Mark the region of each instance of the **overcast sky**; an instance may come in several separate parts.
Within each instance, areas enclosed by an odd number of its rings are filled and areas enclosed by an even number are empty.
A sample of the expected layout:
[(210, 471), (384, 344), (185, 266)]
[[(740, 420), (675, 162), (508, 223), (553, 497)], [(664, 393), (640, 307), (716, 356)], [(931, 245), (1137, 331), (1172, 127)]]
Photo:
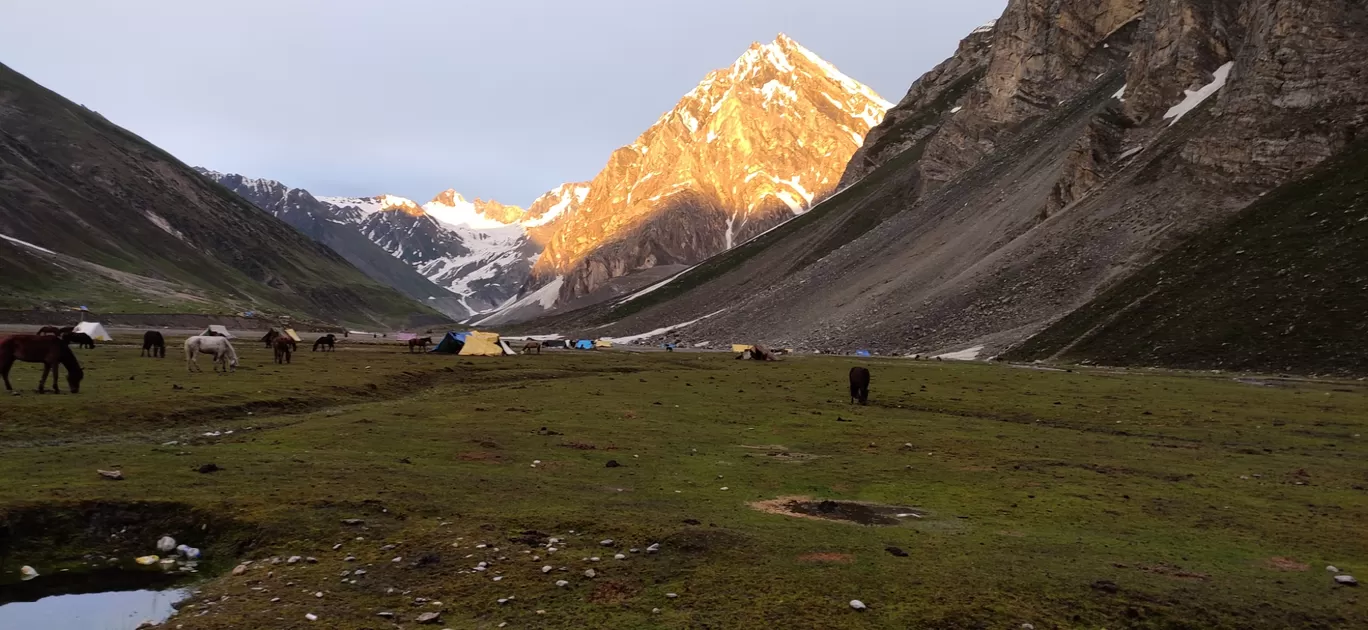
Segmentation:
[(593, 178), (614, 148), (629, 144), (712, 69), (728, 66), (754, 41), (769, 42), (781, 31), (896, 103), (918, 76), (948, 56), (971, 29), (1001, 14), (1007, 0), (579, 0), (235, 0), (229, 3), (176, 0), (16, 0), (6, 3), (0, 23), (0, 61), (148, 139), (192, 165), (274, 179), (324, 195), (398, 194), (424, 202), (446, 188), (521, 206), (560, 183)]

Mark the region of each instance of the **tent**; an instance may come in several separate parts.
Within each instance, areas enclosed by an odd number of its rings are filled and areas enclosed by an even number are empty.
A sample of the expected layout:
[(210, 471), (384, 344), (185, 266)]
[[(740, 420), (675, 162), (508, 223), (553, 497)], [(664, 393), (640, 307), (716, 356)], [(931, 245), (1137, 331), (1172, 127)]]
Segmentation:
[(734, 353), (740, 354), (753, 349), (754, 346), (750, 345), (742, 344), (732, 344), (731, 351)]
[(484, 333), (472, 331), (465, 333), (464, 344), (459, 352), (460, 356), (502, 356), (506, 353), (497, 333)]
[(857, 357), (871, 357), (872, 355), (870, 351), (866, 350), (859, 350), (855, 353)]
[(302, 342), (302, 340), (295, 330), (289, 328), (284, 329), (284, 334), (294, 341), (297, 342)]
[(442, 339), (429, 353), (458, 354), (464, 345), (465, 333), (448, 332)]
[(109, 342), (114, 341), (102, 325), (96, 322), (82, 322), (75, 327), (73, 332), (86, 334), (96, 341)]
[(499, 347), (503, 350), (505, 355), (513, 355), (517, 354), (509, 345), (505, 340), (500, 339), (498, 342)]
[(557, 339), (558, 340), (549, 340), (541, 342), (544, 348), (552, 348), (567, 349), (571, 347), (569, 341)]
[(213, 335), (222, 336), (232, 340), (237, 337), (228, 331), (225, 326), (219, 325), (211, 325), (199, 334), (202, 336), (209, 336)]
[(584, 350), (594, 350), (595, 346), (594, 342), (590, 340), (577, 340), (574, 345), (575, 349)]
[(602, 339), (594, 341), (594, 345), (596, 349), (612, 348), (614, 344), (610, 341), (605, 339)]

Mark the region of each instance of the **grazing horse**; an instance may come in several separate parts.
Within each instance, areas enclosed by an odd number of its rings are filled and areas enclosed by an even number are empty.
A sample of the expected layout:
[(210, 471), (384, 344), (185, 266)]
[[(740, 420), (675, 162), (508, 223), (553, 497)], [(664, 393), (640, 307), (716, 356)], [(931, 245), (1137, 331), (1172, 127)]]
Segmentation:
[(78, 347), (94, 349), (96, 347), (93, 339), (88, 334), (82, 333), (68, 332), (61, 336), (62, 340), (69, 344), (75, 343)]
[(276, 364), (287, 364), (291, 362), (291, 356), (293, 351), (297, 350), (297, 343), (287, 335), (278, 335), (274, 340), (272, 344), (274, 352), (274, 356)]
[(534, 349), (536, 354), (540, 355), (541, 345), (538, 341), (527, 341), (524, 345), (521, 351), (522, 354), (531, 354)]
[(16, 360), (44, 364), (44, 370), (38, 389), (38, 393), (45, 393), (45, 384), (50, 371), (52, 375), (53, 393), (60, 393), (58, 382), (59, 365), (66, 368), (68, 373), (67, 378), (71, 393), (78, 393), (83, 375), (83, 371), (69, 345), (56, 336), (16, 335), (0, 340), (0, 379), (3, 379), (6, 390), (13, 392), (8, 376), (12, 366)]
[(861, 405), (867, 405), (869, 392), (870, 374), (869, 369), (862, 367), (853, 367), (849, 372), (851, 404), (859, 403)]
[(416, 348), (426, 353), (428, 347), (432, 342), (432, 337), (423, 337), (421, 338), (416, 338), (408, 340), (408, 347), (411, 354), (415, 349)]
[(44, 326), (37, 331), (37, 335), (45, 335), (60, 336), (60, 332), (58, 327), (52, 326)]
[(313, 345), (312, 351), (319, 351), (321, 347), (325, 351), (335, 351), (336, 340), (334, 334), (327, 334), (317, 339)]
[(144, 335), (141, 356), (146, 356), (150, 358), (165, 358), (166, 355), (165, 340), (161, 332), (157, 331), (147, 331)]
[(274, 341), (282, 335), (273, 328), (271, 328), (262, 338), (261, 340), (267, 348), (272, 347)]
[(218, 372), (221, 364), (225, 373), (236, 368), (238, 360), (235, 350), (225, 336), (195, 336), (187, 339), (185, 343), (185, 348), (187, 364), (187, 371), (201, 371), (197, 362), (197, 356), (201, 353), (213, 356), (214, 371)]

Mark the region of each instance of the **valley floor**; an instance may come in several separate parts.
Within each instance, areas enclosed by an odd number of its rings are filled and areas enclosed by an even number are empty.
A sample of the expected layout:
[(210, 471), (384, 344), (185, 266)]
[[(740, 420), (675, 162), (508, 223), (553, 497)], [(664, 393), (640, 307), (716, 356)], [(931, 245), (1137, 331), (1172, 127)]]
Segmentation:
[[(89, 372), (81, 394), (42, 397), (31, 391), (40, 370), (21, 363), (11, 376), (24, 395), (0, 400), (0, 586), (13, 585), (20, 564), (33, 564), (46, 580), (75, 553), (120, 553), (107, 529), (124, 522), (123, 539), (149, 548), (163, 533), (203, 547), (218, 576), (205, 581), (167, 626), (187, 628), (411, 628), (421, 612), (441, 612), (439, 628), (814, 628), (1341, 627), (1368, 626), (1363, 589), (1336, 585), (1327, 565), (1368, 578), (1368, 387), (1359, 382), (1317, 382), (1142, 371), (1021, 369), (1010, 366), (864, 359), (874, 375), (870, 407), (849, 407), (844, 380), (855, 359), (805, 356), (767, 365), (714, 354), (589, 352), (491, 359), (408, 354), (395, 346), (344, 343), (335, 354), (300, 352), (292, 365), (274, 366), (264, 347), (241, 340), (242, 366), (234, 375), (187, 374), (173, 338), (167, 360), (139, 359), (137, 347), (108, 345), (79, 353)], [(891, 526), (868, 526), (763, 512), (751, 504), (786, 497), (858, 500), (917, 509)], [(124, 481), (102, 480), (96, 469), (120, 469)], [(274, 564), (294, 555), (318, 560)], [(253, 559), (237, 576), (227, 570)]]

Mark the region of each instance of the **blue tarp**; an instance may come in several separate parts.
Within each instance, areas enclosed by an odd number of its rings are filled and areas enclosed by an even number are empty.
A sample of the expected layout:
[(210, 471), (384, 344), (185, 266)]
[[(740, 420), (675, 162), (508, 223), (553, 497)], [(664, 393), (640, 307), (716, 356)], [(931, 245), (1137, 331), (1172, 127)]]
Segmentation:
[(458, 354), (461, 350), (465, 343), (466, 333), (448, 332), (438, 344), (433, 349), (428, 352), (432, 353)]
[(857, 357), (871, 357), (872, 355), (870, 351), (866, 350), (859, 350), (855, 353)]
[(575, 342), (575, 348), (583, 350), (592, 350), (596, 348), (592, 340), (579, 340)]

